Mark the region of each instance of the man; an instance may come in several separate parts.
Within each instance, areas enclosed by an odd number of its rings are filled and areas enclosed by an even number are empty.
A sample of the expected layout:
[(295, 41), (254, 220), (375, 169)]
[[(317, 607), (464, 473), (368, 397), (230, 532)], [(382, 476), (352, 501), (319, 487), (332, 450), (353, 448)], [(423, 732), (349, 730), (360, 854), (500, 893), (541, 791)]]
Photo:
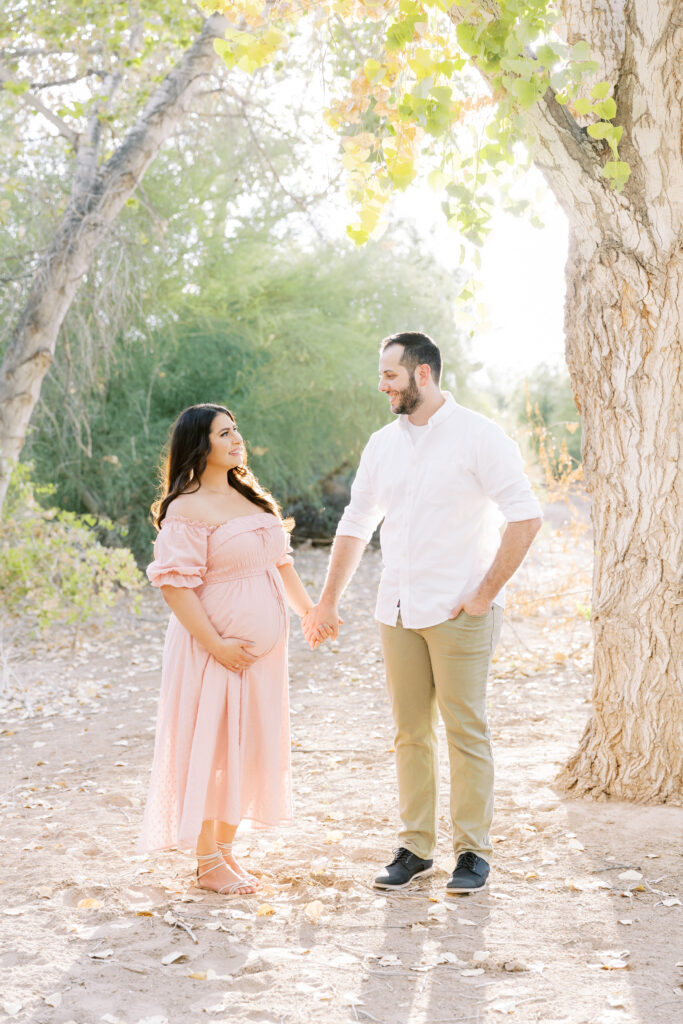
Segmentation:
[[(486, 885), (491, 850), (489, 832), (493, 806), (493, 764), (486, 715), (486, 686), (490, 660), (502, 628), (503, 587), (517, 569), (541, 525), (541, 511), (525, 475), (519, 448), (490, 420), (457, 404), (450, 393), (440, 390), (441, 360), (439, 348), (424, 333), (409, 332), (388, 336), (381, 345), (379, 390), (387, 395), (396, 420), (373, 434), (363, 452), (349, 501), (337, 528), (324, 589), (303, 627), (313, 646), (325, 635), (338, 635), (338, 603), (378, 522), (384, 520), (380, 533), (383, 567), (376, 605), (394, 721), (400, 816), (403, 824), (394, 858), (375, 879), (375, 888), (401, 889), (432, 872), (437, 830), (438, 760), (436, 729), (438, 706), (447, 732), (450, 763), (450, 807), (456, 867), (447, 885), (447, 894), (473, 891)], [(501, 538), (501, 513), (508, 523)]]

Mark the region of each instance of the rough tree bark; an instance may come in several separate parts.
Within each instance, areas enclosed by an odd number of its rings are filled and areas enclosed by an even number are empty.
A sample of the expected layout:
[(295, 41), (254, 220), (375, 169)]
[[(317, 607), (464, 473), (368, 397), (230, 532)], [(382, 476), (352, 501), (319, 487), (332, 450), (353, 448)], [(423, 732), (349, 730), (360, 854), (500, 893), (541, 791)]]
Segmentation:
[(594, 685), (592, 714), (578, 748), (559, 778), (571, 793), (678, 804), (683, 796), (683, 353), (683, 157), (681, 152), (683, 39), (683, 13), (677, 2), (566, 0), (564, 14), (570, 41), (583, 35), (605, 62), (604, 75), (614, 82), (619, 120), (624, 126), (623, 152), (633, 171), (622, 198), (597, 187), (587, 172), (567, 174), (567, 161), (545, 165), (546, 175), (569, 218), (571, 229), (565, 319), (567, 361), (583, 424), (585, 476), (591, 493), (595, 551), (592, 611), (594, 646)]
[[(52, 361), (59, 330), (99, 244), (163, 144), (180, 122), (203, 79), (218, 62), (212, 42), (223, 35), (228, 22), (220, 15), (214, 15), (206, 21), (200, 34), (155, 92), (110, 159), (98, 167), (99, 120), (95, 111), (78, 143), (71, 195), (61, 222), (36, 271), (26, 303), (11, 337), (0, 371), (0, 510), (4, 501), (11, 473), (23, 447), (31, 416), (39, 398), (42, 383)], [(116, 84), (113, 80), (104, 87), (111, 90)]]
[(683, 361), (681, 339), (683, 312), (683, 158), (681, 153), (683, 38), (683, 13), (677, 0), (560, 0), (567, 41), (587, 40), (601, 68), (595, 79), (614, 82), (619, 122), (625, 129), (620, 149), (633, 172), (622, 195), (611, 191), (599, 172), (608, 155), (606, 144), (594, 141), (551, 93), (529, 114), (538, 139), (534, 158), (567, 215), (570, 226), (565, 322), (567, 362), (582, 421), (585, 477), (592, 499), (595, 553), (592, 607), (594, 647), (593, 710), (579, 747), (558, 778), (568, 792), (641, 801), (680, 803), (683, 796)]

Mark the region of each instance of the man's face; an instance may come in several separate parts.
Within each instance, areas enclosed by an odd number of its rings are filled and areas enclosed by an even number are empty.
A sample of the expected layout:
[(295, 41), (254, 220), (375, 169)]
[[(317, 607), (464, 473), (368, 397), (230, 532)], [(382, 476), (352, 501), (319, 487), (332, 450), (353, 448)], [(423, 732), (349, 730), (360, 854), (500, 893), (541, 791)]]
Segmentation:
[(423, 398), (417, 384), (414, 372), (412, 373), (404, 366), (400, 362), (404, 349), (402, 345), (396, 344), (387, 347), (380, 355), (379, 368), (379, 382), (378, 389), (389, 397), (391, 412), (397, 415), (413, 413), (423, 402)]

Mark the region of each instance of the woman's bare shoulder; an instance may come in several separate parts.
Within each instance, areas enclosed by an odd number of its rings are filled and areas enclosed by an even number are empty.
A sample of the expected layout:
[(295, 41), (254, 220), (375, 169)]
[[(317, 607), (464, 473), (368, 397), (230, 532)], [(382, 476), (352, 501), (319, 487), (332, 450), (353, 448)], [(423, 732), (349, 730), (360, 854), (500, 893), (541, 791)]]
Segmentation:
[(167, 511), (167, 515), (176, 516), (193, 520), (202, 520), (210, 523), (212, 515), (212, 511), (204, 496), (199, 492), (192, 492), (178, 495), (169, 505)]

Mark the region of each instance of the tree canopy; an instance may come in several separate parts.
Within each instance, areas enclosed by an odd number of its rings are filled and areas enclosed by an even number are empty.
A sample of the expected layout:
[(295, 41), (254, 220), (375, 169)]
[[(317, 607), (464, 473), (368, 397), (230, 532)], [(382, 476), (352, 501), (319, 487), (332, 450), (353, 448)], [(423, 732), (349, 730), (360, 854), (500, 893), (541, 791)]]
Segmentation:
[(391, 191), (405, 189), (423, 169), (431, 185), (444, 196), (443, 209), (450, 223), (474, 244), (481, 244), (495, 199), (487, 187), (509, 177), (509, 170), (526, 163), (518, 143), (533, 147), (538, 129), (529, 113), (534, 106), (552, 104), (569, 129), (587, 135), (605, 155), (599, 174), (617, 189), (622, 189), (629, 177), (629, 166), (618, 154), (623, 129), (614, 123), (617, 107), (609, 80), (595, 81), (600, 67), (584, 39), (570, 45), (554, 31), (561, 13), (549, 0), (414, 0), (327, 0), (310, 8), (286, 0), (267, 9), (259, 0), (206, 0), (207, 9), (222, 11), (232, 24), (214, 46), (229, 66), (250, 72), (272, 60), (287, 46), (294, 24), (309, 17), (315, 31), (328, 33), (333, 44), (348, 47), (349, 88), (328, 107), (327, 120), (340, 136), (349, 195), (358, 209), (358, 220), (347, 229), (359, 245), (378, 232)]

